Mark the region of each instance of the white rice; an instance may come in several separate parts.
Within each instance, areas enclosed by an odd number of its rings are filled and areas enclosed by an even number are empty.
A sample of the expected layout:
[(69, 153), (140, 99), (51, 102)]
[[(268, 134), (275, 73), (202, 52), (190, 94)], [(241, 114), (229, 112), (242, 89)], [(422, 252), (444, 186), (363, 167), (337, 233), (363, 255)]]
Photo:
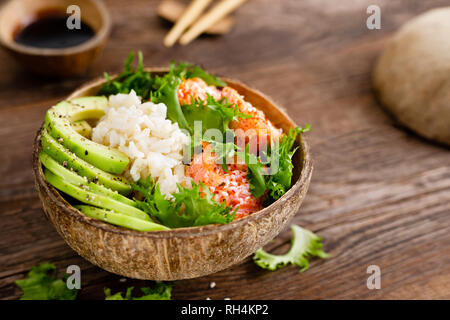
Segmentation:
[(187, 187), (190, 186), (190, 179), (185, 176), (185, 167), (182, 162), (183, 145), (189, 142), (188, 136), (179, 129), (178, 124), (172, 122), (166, 118), (167, 107), (163, 104), (155, 104), (151, 102), (142, 103), (140, 98), (133, 90), (128, 94), (118, 94), (109, 97), (109, 107), (92, 132), (92, 140), (99, 143), (115, 148), (127, 154), (130, 159), (130, 163), (125, 172), (126, 177), (135, 181), (150, 176), (153, 181), (159, 184), (161, 192), (167, 196), (178, 191), (177, 183)]

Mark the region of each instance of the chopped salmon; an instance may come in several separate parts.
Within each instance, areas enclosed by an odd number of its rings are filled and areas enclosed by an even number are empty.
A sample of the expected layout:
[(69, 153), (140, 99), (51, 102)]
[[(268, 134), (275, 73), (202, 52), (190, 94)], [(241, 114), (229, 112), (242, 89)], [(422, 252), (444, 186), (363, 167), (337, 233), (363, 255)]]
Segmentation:
[(208, 95), (212, 96), (218, 100), (221, 98), (221, 91), (213, 86), (208, 86), (205, 81), (199, 78), (194, 78), (190, 79), (185, 79), (180, 85), (177, 92), (180, 105), (188, 104), (192, 103), (192, 96), (196, 102), (197, 99), (206, 100)]
[(250, 188), (250, 184), (247, 178), (248, 168), (245, 164), (231, 164), (227, 165), (227, 172), (223, 169), (221, 164), (217, 164), (215, 153), (210, 151), (208, 144), (204, 143), (204, 152), (195, 155), (191, 163), (187, 168), (186, 173), (190, 177), (197, 183), (201, 182), (206, 185), (214, 196), (214, 200), (232, 207), (232, 210), (237, 210), (235, 218), (238, 219), (246, 216), (263, 208), (263, 197), (257, 199), (251, 193)]

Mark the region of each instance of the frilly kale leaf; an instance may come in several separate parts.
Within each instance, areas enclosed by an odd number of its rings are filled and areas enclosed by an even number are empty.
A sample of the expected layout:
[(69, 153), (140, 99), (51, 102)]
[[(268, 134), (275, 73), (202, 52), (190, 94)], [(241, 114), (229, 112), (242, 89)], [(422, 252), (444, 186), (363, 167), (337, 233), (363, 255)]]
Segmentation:
[(20, 300), (75, 300), (77, 296), (78, 290), (76, 289), (69, 289), (66, 284), (66, 276), (59, 280), (56, 275), (57, 270), (55, 265), (48, 263), (41, 263), (41, 264), (32, 268), (25, 279), (17, 280), (15, 282), (23, 291), (23, 295)]
[(141, 297), (132, 297), (132, 292), (135, 287), (128, 287), (124, 298), (122, 295), (122, 292), (118, 292), (113, 295), (111, 293), (111, 289), (107, 288), (104, 289), (105, 295), (105, 300), (171, 300), (171, 293), (173, 285), (170, 283), (165, 283), (161, 282), (156, 284), (153, 288), (146, 287), (142, 287), (141, 290), (143, 294)]
[(201, 183), (199, 184), (192, 183), (192, 189), (185, 188), (179, 185), (179, 191), (173, 195), (173, 199), (169, 200), (160, 192), (159, 185), (152, 183), (148, 177), (146, 180), (140, 180), (137, 185), (133, 185), (133, 189), (140, 192), (144, 197), (144, 201), (136, 200), (139, 208), (158, 220), (164, 225), (173, 228), (199, 226), (211, 224), (226, 224), (234, 220), (235, 213), (237, 209), (231, 213), (231, 207), (227, 207), (225, 203), (219, 204), (213, 198), (213, 196), (207, 187)]
[(273, 271), (288, 265), (291, 264), (299, 266), (301, 272), (307, 270), (309, 266), (308, 257), (313, 256), (323, 258), (328, 258), (330, 255), (326, 253), (322, 250), (322, 245), (321, 241), (322, 239), (310, 231), (293, 224), (291, 227), (293, 234), (290, 250), (285, 255), (275, 255), (268, 253), (261, 248), (255, 252), (253, 259), (256, 264), (262, 268)]

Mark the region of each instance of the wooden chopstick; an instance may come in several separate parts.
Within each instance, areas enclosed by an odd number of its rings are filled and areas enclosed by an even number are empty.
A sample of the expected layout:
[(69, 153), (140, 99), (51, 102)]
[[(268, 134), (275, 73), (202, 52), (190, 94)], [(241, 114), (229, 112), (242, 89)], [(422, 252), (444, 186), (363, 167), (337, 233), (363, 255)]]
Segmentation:
[(166, 36), (164, 40), (164, 46), (170, 47), (177, 41), (180, 36), (185, 30), (188, 27), (199, 17), (204, 10), (213, 0), (193, 0), (191, 3), (169, 32)]
[(183, 46), (188, 44), (215, 23), (233, 11), (241, 5), (248, 0), (223, 0), (203, 16), (182, 35), (179, 41)]

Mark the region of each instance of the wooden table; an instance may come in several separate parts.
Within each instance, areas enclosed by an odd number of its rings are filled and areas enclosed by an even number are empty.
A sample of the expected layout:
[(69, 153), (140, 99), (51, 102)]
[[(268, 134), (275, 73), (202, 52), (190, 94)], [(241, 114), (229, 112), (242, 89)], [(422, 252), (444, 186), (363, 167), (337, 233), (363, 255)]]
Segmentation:
[[(163, 48), (162, 40), (169, 27), (154, 14), (159, 1), (143, 0), (128, 0), (124, 7), (122, 0), (108, 0), (107, 4), (114, 20), (114, 28), (104, 54), (84, 77), (64, 80), (50, 80), (28, 74), (4, 52), (0, 54), (0, 299), (17, 299), (22, 294), (13, 282), (23, 277), (32, 266), (44, 261), (54, 262), (62, 271), (70, 264), (78, 264), (82, 270), (82, 288), (79, 299), (102, 299), (105, 285), (117, 291), (131, 285), (142, 286), (152, 283), (128, 279), (121, 283), (120, 277), (97, 268), (80, 257), (65, 244), (44, 216), (33, 183), (31, 168), (31, 152), (32, 140), (42, 121), (46, 109), (82, 83), (106, 71), (115, 72), (121, 70), (123, 61), (130, 50), (143, 50), (147, 66), (167, 65), (171, 59), (200, 63), (213, 72), (239, 79), (265, 92), (285, 107), (298, 124), (311, 123), (313, 130), (308, 135), (315, 162), (312, 183), (305, 201), (294, 221), (324, 237), (324, 248), (333, 255), (329, 260), (313, 260), (308, 271), (299, 274), (297, 267), (288, 267), (276, 272), (261, 270), (248, 257), (242, 264), (207, 277), (176, 282), (173, 294), (175, 299), (310, 299), (422, 299), (450, 298), (450, 155), (448, 149), (428, 142), (402, 129), (379, 107), (372, 93), (370, 75), (374, 63), (386, 41), (399, 26), (412, 17), (430, 8), (446, 5), (448, 1), (390, 0), (335, 1), (331, 0), (250, 0), (237, 14), (237, 23), (231, 34), (221, 37), (203, 37), (187, 47)], [(367, 6), (378, 3), (382, 10), (382, 30), (366, 29)], [(366, 285), (368, 265), (378, 265), (381, 269), (381, 290), (369, 290)], [(288, 248), (291, 234), (287, 229), (265, 249), (282, 252)], [(213, 289), (209, 287), (212, 280), (218, 285)]]

